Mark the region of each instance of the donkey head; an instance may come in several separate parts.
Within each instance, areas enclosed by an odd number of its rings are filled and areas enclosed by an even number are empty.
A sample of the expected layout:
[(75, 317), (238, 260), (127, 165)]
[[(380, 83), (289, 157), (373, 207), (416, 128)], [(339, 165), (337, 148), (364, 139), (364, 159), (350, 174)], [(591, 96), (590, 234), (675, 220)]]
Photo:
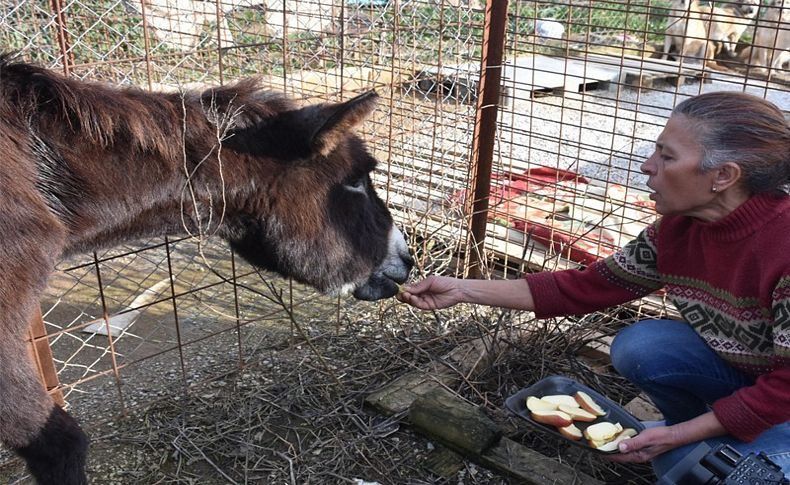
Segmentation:
[(377, 95), (371, 92), (339, 104), (320, 104), (298, 109), (288, 109), (235, 130), (223, 146), (240, 155), (246, 155), (252, 191), (230, 218), (228, 238), (233, 249), (252, 264), (289, 276), (329, 293), (344, 293), (350, 291), (359, 299), (374, 300), (392, 296), (397, 293), (398, 284), (405, 281), (413, 264), (402, 234), (394, 225), (391, 215), (373, 187), (370, 176), (377, 163), (353, 131), (354, 127), (368, 117), (375, 107)]

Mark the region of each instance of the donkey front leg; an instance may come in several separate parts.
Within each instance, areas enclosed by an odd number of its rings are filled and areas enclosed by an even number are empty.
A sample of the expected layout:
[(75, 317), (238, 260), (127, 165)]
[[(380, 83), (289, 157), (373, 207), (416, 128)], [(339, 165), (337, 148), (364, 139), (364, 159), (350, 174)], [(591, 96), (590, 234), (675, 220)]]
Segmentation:
[[(46, 392), (38, 377), (35, 366), (30, 358), (26, 340), (28, 319), (18, 315), (18, 321), (13, 323), (18, 331), (11, 335), (6, 331), (0, 341), (0, 436), (4, 444), (15, 450), (26, 462), (29, 471), (40, 485), (86, 485), (85, 463), (89, 439), (73, 418), (56, 404)], [(7, 318), (9, 312), (3, 312), (3, 320)]]
[[(3, 217), (25, 206), (24, 195), (14, 199), (12, 205), (0, 195), (0, 304), (0, 440), (24, 458), (29, 471), (40, 485), (86, 485), (85, 467), (88, 439), (75, 420), (55, 403), (44, 389), (31, 358), (27, 342), (30, 319), (55, 258), (60, 253), (61, 225), (45, 210), (33, 204), (22, 217)], [(31, 219), (30, 214), (38, 209), (38, 216)], [(9, 227), (9, 220), (14, 222), (15, 227)]]
[[(42, 425), (39, 421), (39, 427), (34, 437), (25, 445), (14, 449), (26, 462), (29, 471), (40, 485), (86, 485), (85, 464), (88, 446), (88, 437), (81, 429), (75, 419), (50, 400), (50, 410)], [(32, 424), (33, 420), (27, 423)]]

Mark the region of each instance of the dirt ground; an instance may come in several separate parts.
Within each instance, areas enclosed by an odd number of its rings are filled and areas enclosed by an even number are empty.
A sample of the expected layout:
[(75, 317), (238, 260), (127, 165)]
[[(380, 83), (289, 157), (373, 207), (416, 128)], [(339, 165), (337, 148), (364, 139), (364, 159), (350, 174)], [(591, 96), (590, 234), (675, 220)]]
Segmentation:
[[(91, 484), (218, 484), (241, 483), (302, 484), (504, 484), (507, 479), (469, 461), (450, 476), (436, 476), (425, 466), (437, 444), (411, 431), (403, 416), (383, 417), (365, 406), (364, 397), (405, 373), (425, 366), (463, 343), (487, 335), (497, 337), (490, 365), (453, 391), (468, 401), (476, 404), (513, 439), (599, 479), (613, 483), (652, 483), (649, 466), (623, 466), (611, 464), (527, 427), (503, 407), (505, 398), (545, 375), (565, 374), (596, 388), (620, 403), (629, 402), (637, 393), (605, 365), (577, 357), (580, 349), (623, 323), (610, 315), (594, 315), (568, 329), (559, 322), (536, 321), (528, 315), (466, 307), (430, 314), (414, 312), (401, 305), (390, 303), (374, 305), (360, 304), (347, 308), (340, 319), (313, 319), (300, 322), (301, 333), (286, 321), (245, 327), (242, 337), (247, 344), (243, 368), (232, 351), (238, 337), (230, 334), (191, 349), (207, 367), (191, 373), (186, 383), (178, 376), (177, 361), (148, 363), (136, 381), (124, 381), (129, 388), (125, 417), (97, 399), (71, 408), (93, 438), (88, 468)], [(6, 454), (0, 469), (0, 483), (27, 484), (22, 463)], [(111, 394), (112, 380), (87, 393), (94, 395)]]

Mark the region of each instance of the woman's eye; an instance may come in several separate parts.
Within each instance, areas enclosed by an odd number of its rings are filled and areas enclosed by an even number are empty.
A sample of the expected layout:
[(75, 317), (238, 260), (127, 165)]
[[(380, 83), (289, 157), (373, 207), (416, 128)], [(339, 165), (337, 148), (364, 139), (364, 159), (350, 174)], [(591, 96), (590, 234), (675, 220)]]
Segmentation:
[(346, 189), (353, 192), (366, 193), (366, 186), (364, 178), (360, 178), (350, 183), (343, 185)]

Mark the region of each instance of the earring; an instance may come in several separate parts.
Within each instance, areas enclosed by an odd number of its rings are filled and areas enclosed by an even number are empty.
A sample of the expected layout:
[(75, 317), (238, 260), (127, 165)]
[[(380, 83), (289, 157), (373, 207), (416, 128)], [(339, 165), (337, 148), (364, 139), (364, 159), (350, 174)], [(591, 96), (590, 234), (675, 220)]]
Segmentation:
[(711, 189), (712, 192), (716, 193), (718, 190), (717, 186), (713, 186)]

